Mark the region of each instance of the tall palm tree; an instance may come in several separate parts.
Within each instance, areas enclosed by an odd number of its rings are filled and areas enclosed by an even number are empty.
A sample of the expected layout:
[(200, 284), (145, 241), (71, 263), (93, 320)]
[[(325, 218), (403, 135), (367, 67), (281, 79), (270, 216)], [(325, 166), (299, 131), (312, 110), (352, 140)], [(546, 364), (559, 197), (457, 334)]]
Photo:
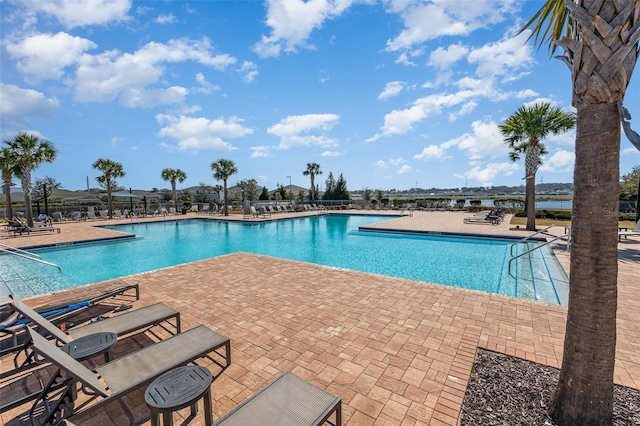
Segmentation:
[(219, 159), (218, 161), (211, 164), (211, 168), (214, 172), (213, 177), (217, 180), (223, 180), (224, 196), (224, 215), (228, 217), (228, 194), (227, 181), (230, 176), (237, 173), (238, 169), (233, 161), (224, 159)]
[(564, 112), (561, 108), (553, 107), (548, 101), (530, 106), (522, 106), (502, 124), (498, 126), (511, 150), (509, 156), (513, 162), (520, 160), (521, 154), (525, 153), (525, 169), (527, 222), (526, 230), (536, 231), (535, 218), (535, 175), (542, 162), (540, 156), (547, 154), (546, 146), (541, 142), (550, 134), (556, 135), (571, 130), (575, 125), (575, 117), (574, 113)]
[(10, 152), (10, 155), (17, 167), (17, 174), (21, 180), (22, 187), (24, 195), (25, 209), (25, 215), (29, 226), (33, 226), (33, 218), (31, 200), (31, 172), (45, 162), (53, 162), (57, 153), (52, 143), (46, 139), (42, 139), (34, 135), (25, 133), (19, 133), (14, 139), (5, 141), (6, 147)]
[(561, 45), (566, 53), (561, 58), (570, 68), (572, 75), (572, 103), (577, 109), (572, 227), (572, 245), (568, 310), (561, 370), (552, 405), (551, 416), (558, 425), (607, 425), (612, 423), (613, 377), (615, 360), (618, 258), (617, 243), (621, 122), (625, 123), (622, 105), (629, 82), (637, 61), (640, 35), (640, 0), (619, 1), (615, 0), (548, 0), (523, 29), (532, 27), (536, 42), (548, 42), (552, 52)]
[(166, 168), (162, 170), (161, 175), (162, 179), (166, 181), (170, 181), (172, 189), (172, 194), (176, 211), (178, 210), (178, 201), (176, 187), (176, 181), (182, 183), (187, 177), (186, 173), (179, 169)]
[(108, 159), (104, 159), (100, 158), (93, 163), (92, 167), (102, 172), (101, 176), (96, 177), (97, 182), (106, 186), (107, 190), (108, 208), (108, 215), (111, 219), (113, 215), (112, 194), (111, 196), (112, 188), (112, 180), (117, 178), (124, 177), (125, 175), (122, 164), (113, 161)]
[(304, 176), (310, 176), (311, 186), (310, 194), (311, 196), (311, 200), (314, 201), (316, 196), (315, 177), (317, 175), (322, 175), (322, 171), (320, 169), (320, 165), (316, 163), (307, 163), (307, 169), (303, 173)]
[(12, 152), (6, 147), (0, 148), (0, 166), (6, 203), (6, 215), (8, 219), (13, 217), (11, 194), (11, 186), (13, 186), (12, 177), (19, 173), (19, 169), (13, 158)]

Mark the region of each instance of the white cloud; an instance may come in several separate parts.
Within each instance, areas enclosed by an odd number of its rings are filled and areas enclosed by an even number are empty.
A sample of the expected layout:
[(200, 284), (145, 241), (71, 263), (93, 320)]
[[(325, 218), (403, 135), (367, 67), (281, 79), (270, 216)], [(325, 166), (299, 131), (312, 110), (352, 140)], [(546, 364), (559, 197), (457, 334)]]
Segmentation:
[(252, 153), (249, 158), (262, 158), (273, 157), (273, 153), (272, 155), (270, 151), (271, 148), (267, 146), (253, 146), (255, 147), (251, 147)]
[(454, 121), (460, 117), (466, 115), (470, 114), (475, 108), (478, 104), (477, 102), (473, 101), (469, 101), (464, 104), (458, 111), (453, 112), (449, 114), (449, 121)]
[(640, 154), (640, 150), (639, 150), (635, 147), (630, 147), (622, 150), (622, 154), (629, 155), (636, 155)]
[(381, 160), (378, 161), (374, 163), (374, 165), (376, 168), (381, 169), (388, 169), (389, 167), (386, 163), (385, 161)]
[(93, 0), (89, 1), (83, 0), (21, 0), (21, 4), (28, 9), (28, 14), (35, 14), (44, 13), (55, 17), (64, 25), (68, 28), (81, 27), (92, 25), (105, 25), (114, 22), (123, 22), (129, 19), (128, 14), (133, 0)]
[(410, 108), (402, 110), (394, 110), (384, 116), (385, 124), (381, 128), (379, 133), (372, 137), (366, 140), (366, 142), (373, 142), (384, 136), (399, 134), (403, 134), (411, 130), (413, 125), (424, 120), (431, 115), (439, 112), (445, 107), (450, 107), (454, 105), (462, 103), (477, 95), (474, 91), (467, 90), (458, 92), (454, 94), (437, 94), (417, 99)]
[[(279, 148), (284, 149), (288, 149), (297, 146), (322, 146), (327, 147), (337, 145), (337, 140), (325, 137), (324, 132), (330, 131), (339, 121), (340, 116), (333, 114), (308, 114), (306, 115), (290, 116), (282, 120), (277, 124), (268, 128), (267, 132), (280, 138)], [(321, 135), (311, 134), (307, 133), (319, 133)]]
[(341, 152), (339, 151), (325, 151), (321, 153), (322, 158), (323, 157), (337, 157), (341, 155)]
[(198, 83), (202, 86), (198, 88), (197, 91), (205, 94), (209, 94), (214, 91), (219, 91), (221, 90), (220, 86), (216, 85), (213, 84), (207, 81), (205, 77), (202, 73), (197, 73), (195, 78)]
[(164, 72), (163, 64), (169, 62), (179, 62), (191, 60), (218, 70), (223, 70), (234, 63), (236, 59), (226, 54), (212, 55), (210, 42), (206, 38), (199, 41), (186, 39), (170, 40), (167, 44), (153, 42), (149, 43), (132, 54), (115, 51), (108, 51), (96, 56), (82, 55), (76, 74), (76, 82), (75, 99), (80, 102), (104, 102), (113, 100), (119, 97), (122, 103), (133, 107), (139, 103), (130, 101), (139, 97), (146, 99), (141, 104), (151, 106), (150, 100), (156, 99), (161, 104), (169, 102), (182, 102), (181, 90), (171, 88), (146, 89), (147, 86), (159, 83)]
[(134, 108), (148, 108), (160, 105), (183, 104), (187, 95), (187, 91), (185, 88), (178, 86), (174, 86), (164, 89), (142, 89), (130, 88), (126, 89), (121, 93), (120, 100), (121, 104), (127, 107)]
[(396, 166), (400, 165), (406, 161), (401, 157), (399, 158), (393, 159), (389, 159), (388, 161), (390, 165)]
[(155, 119), (162, 127), (159, 132), (159, 136), (164, 137), (169, 137), (178, 140), (177, 148), (181, 151), (190, 150), (197, 151), (203, 149), (210, 149), (225, 152), (237, 149), (222, 138), (240, 138), (253, 133), (253, 129), (245, 127), (241, 124), (243, 120), (237, 117), (219, 118), (212, 120), (202, 117), (198, 117), (174, 116), (162, 114), (158, 114)]
[(412, 167), (411, 167), (407, 165), (403, 165), (395, 172), (398, 174), (405, 174), (410, 172), (413, 170)]
[(575, 145), (576, 134), (575, 129), (571, 130), (571, 131), (557, 135), (550, 134), (544, 142), (550, 142), (565, 146), (574, 147)]
[(509, 35), (497, 42), (489, 43), (479, 48), (475, 48), (471, 50), (467, 57), (470, 64), (477, 64), (476, 75), (480, 77), (510, 75), (513, 80), (515, 71), (528, 68), (534, 63), (533, 51), (532, 46), (526, 41), (531, 32), (527, 30), (513, 37)]
[(15, 43), (7, 43), (6, 49), (10, 57), (16, 61), (16, 68), (22, 73), (42, 79), (58, 79), (64, 75), (64, 68), (77, 63), (84, 52), (97, 47), (92, 41), (79, 37), (72, 36), (62, 31), (55, 34), (39, 34), (27, 37)]
[(155, 23), (160, 24), (170, 24), (176, 22), (176, 17), (172, 14), (161, 14), (155, 19)]
[(420, 154), (416, 154), (413, 158), (419, 160), (425, 160), (438, 159), (451, 158), (446, 156), (446, 149), (440, 146), (435, 145), (431, 145), (423, 149), (424, 150)]
[(516, 93), (515, 96), (518, 99), (520, 99), (539, 96), (539, 93), (531, 89), (526, 89)]
[(244, 73), (244, 82), (249, 83), (254, 82), (258, 75), (257, 66), (255, 63), (248, 61), (243, 61), (242, 67), (239, 70), (240, 73)]
[(472, 122), (472, 133), (466, 133), (459, 137), (448, 141), (440, 145), (446, 148), (457, 146), (459, 150), (466, 151), (468, 156), (472, 159), (477, 159), (486, 156), (504, 156), (508, 155), (509, 150), (496, 123), (492, 121), (488, 122), (478, 121)]
[(513, 8), (515, 0), (475, 0), (462, 3), (458, 2), (449, 2), (436, 0), (429, 2), (394, 1), (389, 6), (389, 13), (399, 13), (404, 23), (405, 27), (395, 39), (387, 41), (387, 50), (392, 51), (409, 49), (413, 46), (442, 36), (467, 35), (473, 31), (503, 21)]
[(353, 0), (288, 0), (284, 1), (276, 0), (268, 0), (266, 25), (271, 27), (271, 34), (267, 36), (263, 35), (260, 41), (253, 46), (253, 51), (262, 57), (278, 56), (281, 51), (288, 52), (294, 52), (299, 48), (313, 49), (312, 45), (308, 44), (307, 40), (314, 29), (321, 28), (323, 23), (326, 19), (332, 19), (340, 15), (351, 6)]
[(397, 96), (402, 90), (405, 82), (397, 81), (393, 81), (387, 83), (384, 90), (377, 98), (381, 100), (385, 100), (391, 97)]
[(545, 172), (568, 172), (572, 171), (574, 167), (575, 158), (575, 154), (576, 153), (564, 150), (559, 150), (550, 156), (552, 157), (542, 159), (543, 163), (539, 170)]
[(21, 128), (28, 124), (31, 118), (38, 117), (43, 117), (47, 118), (53, 116), (60, 106), (57, 98), (47, 98), (43, 93), (29, 89), (23, 89), (14, 85), (0, 83), (0, 124), (2, 131), (2, 136), (5, 137), (5, 132), (18, 131), (22, 130)]
[(460, 43), (453, 45), (451, 45), (446, 49), (439, 47), (430, 54), (428, 64), (443, 70), (451, 67), (456, 62), (467, 55), (469, 49), (461, 44)]
[(402, 52), (395, 61), (395, 63), (397, 63), (409, 66), (417, 66), (415, 63), (410, 60), (406, 52)]
[(496, 176), (510, 176), (519, 169), (518, 165), (512, 162), (505, 162), (501, 163), (489, 163), (483, 168), (480, 166), (476, 166), (462, 174), (462, 176), (468, 179), (480, 182), (482, 186), (488, 187), (493, 185), (493, 182)]

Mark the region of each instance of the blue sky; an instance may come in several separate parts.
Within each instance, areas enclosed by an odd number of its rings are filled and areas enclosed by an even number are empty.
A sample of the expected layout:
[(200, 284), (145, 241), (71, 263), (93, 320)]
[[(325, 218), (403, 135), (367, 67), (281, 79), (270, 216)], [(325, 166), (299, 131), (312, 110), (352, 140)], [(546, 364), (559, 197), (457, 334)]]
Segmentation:
[[(328, 173), (343, 174), (350, 190), (511, 185), (521, 185), (524, 174), (522, 162), (512, 163), (497, 126), (522, 105), (544, 100), (570, 110), (571, 90), (569, 69), (543, 48), (539, 50), (518, 30), (540, 7), (543, 1), (495, 0), (376, 1), (372, 0), (172, 1), (89, 0), (1, 0), (1, 57), (0, 113), (2, 141), (24, 130), (51, 140), (59, 152), (55, 162), (36, 169), (34, 177), (52, 176), (70, 190), (97, 186), (92, 162), (103, 157), (122, 163), (126, 174), (118, 183), (135, 189), (168, 188), (160, 176), (163, 168), (180, 168), (189, 176), (181, 187), (216, 183), (209, 165), (221, 158), (233, 160), (240, 171), (228, 183), (251, 178), (272, 190), (279, 184), (309, 187), (309, 178), (302, 174), (309, 162), (319, 163), (324, 174), (315, 180), (323, 188)], [(549, 153), (537, 175), (537, 182), (572, 182), (575, 132), (545, 140)], [(626, 105), (640, 128), (639, 80), (637, 69), (627, 92)], [(640, 162), (640, 153), (623, 137), (621, 145), (621, 173), (627, 173)]]

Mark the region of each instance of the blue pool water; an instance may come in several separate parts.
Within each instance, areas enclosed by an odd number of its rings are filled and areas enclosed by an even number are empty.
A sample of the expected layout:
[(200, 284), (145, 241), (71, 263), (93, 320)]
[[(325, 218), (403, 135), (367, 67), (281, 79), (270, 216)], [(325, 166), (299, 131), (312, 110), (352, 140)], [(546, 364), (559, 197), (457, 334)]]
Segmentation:
[[(60, 265), (62, 275), (54, 268), (11, 256), (2, 256), (4, 263), (11, 262), (10, 266), (0, 264), (0, 274), (11, 291), (19, 297), (23, 297), (134, 274), (241, 251), (320, 264), (330, 267), (350, 269), (466, 288), (559, 303), (544, 257), (523, 259), (511, 264), (511, 275), (508, 270), (512, 241), (502, 240), (358, 231), (359, 226), (389, 220), (388, 216), (327, 215), (257, 223), (246, 223), (204, 220), (171, 221), (114, 226), (110, 228), (138, 236), (108, 243), (71, 245), (62, 247), (34, 250), (43, 260)], [(18, 277), (7, 277), (8, 269), (18, 273)]]

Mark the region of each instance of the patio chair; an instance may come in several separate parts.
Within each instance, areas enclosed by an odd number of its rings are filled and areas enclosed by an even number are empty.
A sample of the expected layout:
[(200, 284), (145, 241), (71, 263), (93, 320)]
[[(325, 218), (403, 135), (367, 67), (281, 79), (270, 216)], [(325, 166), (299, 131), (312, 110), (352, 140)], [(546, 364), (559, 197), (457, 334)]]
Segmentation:
[(620, 242), (624, 236), (626, 239), (627, 237), (632, 236), (640, 236), (640, 221), (637, 221), (633, 229), (630, 231), (626, 230), (619, 230), (618, 234), (618, 238)]
[[(90, 413), (107, 404), (149, 383), (165, 372), (193, 361), (214, 352), (225, 360), (224, 365), (214, 360), (223, 371), (231, 364), (230, 339), (204, 326), (201, 325), (90, 370), (64, 352), (57, 348), (35, 331), (28, 329), (33, 343), (33, 349), (39, 357), (55, 365), (58, 369), (39, 395), (29, 412), (30, 421), (34, 426), (37, 420), (41, 424), (57, 423), (72, 415), (76, 417)], [(92, 396), (91, 400), (83, 403), (77, 411), (73, 410), (77, 384), (76, 382), (80, 382), (82, 392)], [(55, 385), (62, 385), (66, 388), (61, 392), (57, 400), (51, 400), (59, 393), (50, 391)], [(44, 411), (44, 418), (36, 419), (37, 411)], [(224, 347), (224, 355), (218, 351)], [(102, 398), (94, 404), (90, 401)], [(98, 378), (102, 379), (104, 386)]]
[(99, 212), (98, 210), (98, 218), (100, 218), (102, 220), (106, 220), (110, 219), (109, 214), (108, 216), (108, 211), (104, 210), (100, 210)]
[(14, 219), (9, 221), (9, 225), (10, 229), (14, 236), (19, 234), (20, 235), (25, 234), (47, 232), (55, 232), (59, 233), (61, 232), (60, 228), (57, 228), (49, 226), (45, 226), (31, 227), (25, 222), (19, 219), (14, 217)]
[[(287, 371), (215, 423), (214, 426), (248, 426), (279, 425), (283, 424), (319, 426), (327, 422), (336, 426), (341, 426), (342, 422), (341, 403), (341, 398), (333, 395), (306, 381), (291, 372)], [(330, 417), (334, 417), (334, 421), (330, 422)]]
[[(13, 304), (16, 311), (36, 324), (63, 345), (82, 337), (101, 332), (112, 332), (119, 336), (123, 335), (173, 319), (175, 323), (175, 329), (178, 334), (181, 330), (180, 314), (176, 311), (161, 302), (120, 315), (93, 322), (86, 325), (69, 329), (66, 333), (18, 299), (14, 298)], [(30, 364), (33, 360), (31, 349), (32, 342), (27, 341), (14, 358), (14, 366), (18, 369)], [(27, 359), (19, 365), (18, 358), (23, 351)]]
[(59, 212), (55, 212), (51, 214), (52, 223), (61, 223), (63, 222), (63, 218), (61, 213)]
[[(65, 316), (96, 305), (105, 300), (113, 298), (117, 296), (123, 296), (130, 290), (134, 290), (135, 294), (135, 300), (139, 300), (139, 284), (126, 284), (126, 285), (113, 288), (89, 298), (77, 299), (67, 299), (54, 304), (46, 305), (33, 309), (37, 313), (49, 321), (55, 320)], [(0, 333), (11, 336), (11, 348), (0, 350), (0, 356), (13, 352), (18, 349), (18, 334), (25, 330), (25, 326), (31, 321), (27, 318), (21, 318), (21, 314), (15, 309), (15, 305), (11, 302), (6, 302), (0, 309), (8, 313), (4, 319), (0, 322)]]
[(95, 220), (99, 218), (98, 215), (97, 217), (94, 210), (88, 210), (86, 213), (86, 218), (89, 220)]

